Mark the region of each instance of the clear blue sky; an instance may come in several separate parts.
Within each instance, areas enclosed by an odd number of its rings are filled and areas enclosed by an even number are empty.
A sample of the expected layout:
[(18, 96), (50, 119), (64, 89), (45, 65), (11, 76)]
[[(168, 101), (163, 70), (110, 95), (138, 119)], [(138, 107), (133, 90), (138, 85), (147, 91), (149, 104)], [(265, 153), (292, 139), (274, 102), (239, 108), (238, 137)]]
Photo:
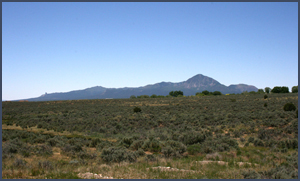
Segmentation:
[(280, 3), (242, 3), (217, 2), (211, 3), (196, 2), (186, 3), (152, 3), (148, 2), (134, 3), (108, 3), (104, 2), (92, 3), (52, 3), (42, 2), (38, 3), (2, 2), (2, 100), (11, 100), (37, 97), (45, 93), (64, 92), (83, 89), (95, 86), (102, 86), (107, 88), (138, 87), (163, 81), (178, 82), (184, 81), (197, 74), (201, 74), (211, 77), (225, 85), (244, 83), (261, 88), (279, 86), (288, 86), (291, 91), (292, 86), (298, 85), (298, 2)]

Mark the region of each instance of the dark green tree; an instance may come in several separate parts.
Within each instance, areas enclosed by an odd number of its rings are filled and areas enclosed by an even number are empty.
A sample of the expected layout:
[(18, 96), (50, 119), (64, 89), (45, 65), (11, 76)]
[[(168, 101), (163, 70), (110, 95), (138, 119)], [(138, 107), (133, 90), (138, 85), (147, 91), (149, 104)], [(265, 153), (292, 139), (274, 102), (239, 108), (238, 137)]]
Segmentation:
[(215, 91), (211, 94), (216, 95), (221, 95), (223, 94), (219, 91)]
[(151, 98), (157, 98), (157, 96), (158, 95), (154, 94), (149, 97)]
[(150, 98), (149, 95), (139, 95), (141, 96), (137, 96), (137, 98)]
[(277, 87), (275, 87), (270, 91), (273, 93), (280, 93), (281, 91), (281, 87), (275, 86)]
[(285, 86), (281, 87), (281, 93), (289, 93), (289, 88), (287, 87), (283, 87)]
[(264, 93), (264, 90), (262, 89), (258, 89), (257, 93)]
[(179, 90), (180, 91), (173, 91), (169, 92), (169, 95), (175, 97), (179, 96), (177, 95), (182, 95), (183, 97), (183, 92)]
[(298, 93), (298, 86), (293, 86), (292, 89), (292, 93)]
[(200, 92), (198, 92), (194, 95), (199, 96), (203, 96), (204, 94)]
[(205, 90), (201, 92), (205, 95), (209, 95), (209, 91)]
[(135, 95), (131, 95), (130, 98), (136, 98), (136, 96)]
[(289, 91), (288, 87), (282, 86), (284, 87), (275, 86), (277, 87), (275, 87), (270, 91), (273, 93), (289, 93)]
[(271, 88), (270, 87), (266, 87), (265, 90), (266, 93), (270, 93)]

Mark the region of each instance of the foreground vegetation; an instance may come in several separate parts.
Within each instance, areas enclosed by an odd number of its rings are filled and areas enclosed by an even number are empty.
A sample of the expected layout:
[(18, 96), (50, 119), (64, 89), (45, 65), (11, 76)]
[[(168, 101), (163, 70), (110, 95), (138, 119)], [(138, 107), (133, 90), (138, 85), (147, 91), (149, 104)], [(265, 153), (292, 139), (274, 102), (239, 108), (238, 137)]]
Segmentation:
[[(2, 102), (2, 178), (65, 178), (69, 179), (80, 178), (78, 174), (89, 172), (109, 177), (129, 179), (138, 178), (144, 179), (163, 178), (171, 179), (176, 178), (193, 179), (200, 178), (220, 178), (224, 179), (243, 178), (298, 178), (298, 95), (293, 93), (283, 93), (279, 94), (255, 94), (177, 97), (149, 99), (145, 98), (135, 99), (83, 100), (36, 102)], [(217, 161), (208, 163), (204, 160)]]

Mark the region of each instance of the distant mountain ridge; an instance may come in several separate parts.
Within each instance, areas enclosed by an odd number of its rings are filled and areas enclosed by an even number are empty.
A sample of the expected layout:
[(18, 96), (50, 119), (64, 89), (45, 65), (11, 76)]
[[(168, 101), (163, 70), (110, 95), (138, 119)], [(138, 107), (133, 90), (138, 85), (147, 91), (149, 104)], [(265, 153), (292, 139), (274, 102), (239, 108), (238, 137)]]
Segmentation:
[(24, 99), (30, 101), (43, 101), (66, 100), (91, 99), (119, 98), (128, 98), (132, 95), (138, 96), (141, 95), (147, 95), (151, 96), (152, 94), (161, 95), (168, 95), (170, 91), (181, 90), (186, 96), (193, 95), (197, 92), (202, 92), (203, 90), (207, 90), (211, 92), (215, 91), (219, 91), (224, 94), (231, 93), (241, 93), (244, 91), (256, 91), (258, 90), (255, 86), (243, 84), (231, 85), (227, 87), (212, 78), (205, 76), (201, 74), (198, 74), (185, 81), (177, 83), (167, 82), (162, 82), (154, 84), (133, 88), (128, 87), (122, 88), (106, 88), (101, 86), (97, 86), (89, 88), (82, 90), (76, 90), (68, 92), (60, 93), (56, 93), (44, 94), (41, 96), (36, 98)]

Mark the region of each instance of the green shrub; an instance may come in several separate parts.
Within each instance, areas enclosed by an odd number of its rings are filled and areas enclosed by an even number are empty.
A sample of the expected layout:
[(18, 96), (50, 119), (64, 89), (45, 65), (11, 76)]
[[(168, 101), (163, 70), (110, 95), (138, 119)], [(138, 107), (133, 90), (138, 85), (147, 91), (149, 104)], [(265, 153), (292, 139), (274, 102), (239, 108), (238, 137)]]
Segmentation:
[(74, 145), (67, 144), (66, 146), (62, 148), (62, 151), (67, 152), (72, 152), (70, 151), (78, 152), (82, 151), (82, 146), (78, 144)]
[(261, 179), (261, 175), (254, 170), (250, 169), (252, 170), (241, 171), (243, 172), (241, 173), (244, 177), (244, 179)]
[(102, 141), (98, 138), (94, 138), (96, 139), (92, 139), (91, 143), (88, 145), (91, 147), (95, 147)]
[(131, 137), (125, 137), (121, 139), (119, 143), (120, 146), (125, 146), (123, 147), (129, 148), (133, 142), (133, 138)]
[(165, 143), (168, 145), (175, 151), (173, 152), (178, 152), (180, 154), (184, 154), (182, 153), (186, 152), (187, 147), (182, 143), (177, 141), (171, 140), (169, 140)]
[(51, 146), (52, 147), (59, 145), (57, 144), (61, 142), (56, 138), (51, 138), (47, 140), (46, 143), (47, 144)]
[(134, 152), (139, 156), (144, 156), (145, 154), (145, 152), (140, 148), (136, 151)]
[(188, 154), (193, 155), (194, 155), (201, 152), (201, 148), (200, 144), (193, 144), (195, 145), (191, 145), (187, 147)]
[(144, 143), (144, 141), (140, 140), (136, 140), (133, 142), (132, 143), (130, 146), (130, 149), (134, 150), (138, 150), (138, 149), (142, 148), (142, 147)]
[(236, 152), (237, 156), (241, 155), (242, 151), (241, 153), (241, 150), (237, 150), (237, 154)]
[(45, 161), (39, 161), (38, 164), (40, 168), (45, 169), (53, 169), (53, 166), (51, 162), (47, 160)]
[(33, 147), (33, 150), (34, 154), (41, 156), (48, 156), (53, 155), (52, 148), (48, 145), (37, 145)]
[(72, 160), (68, 163), (74, 165), (80, 164), (79, 163), (79, 161), (77, 160)]
[(266, 95), (264, 95), (264, 99), (267, 99), (269, 97)]
[(142, 148), (144, 150), (150, 151), (153, 152), (160, 152), (161, 150), (160, 142), (158, 140), (154, 139), (149, 138), (151, 139), (146, 140), (143, 145)]
[(157, 159), (154, 155), (150, 154), (149, 153), (146, 157), (146, 160), (149, 161), (156, 161)]
[(141, 112), (141, 109), (139, 107), (135, 107), (133, 110), (135, 113), (140, 112)]
[(202, 133), (196, 132), (185, 132), (187, 133), (182, 133), (182, 135), (180, 135), (178, 139), (180, 140), (177, 140), (185, 144), (186, 145), (192, 145), (197, 143), (201, 143), (205, 141), (206, 137), (206, 135)]
[(81, 151), (77, 153), (76, 152), (76, 156), (79, 158), (84, 159), (94, 159), (98, 156), (94, 153), (89, 153), (85, 151)]
[(287, 103), (285, 104), (283, 109), (285, 110), (283, 111), (295, 111), (296, 110), (296, 106), (292, 103)]
[(116, 162), (118, 163), (123, 161), (127, 161), (132, 162), (136, 161), (137, 157), (136, 153), (134, 152), (128, 151), (125, 149), (121, 147), (109, 147), (111, 148), (104, 149), (102, 150), (101, 157), (104, 161), (108, 163), (112, 162)]
[(16, 145), (10, 142), (5, 142), (2, 147), (2, 154), (8, 154), (17, 153), (18, 151), (18, 145)]
[(26, 157), (30, 156), (31, 152), (31, 146), (29, 146), (25, 143), (21, 141), (17, 138), (14, 139), (3, 143), (2, 150), (2, 156), (4, 159), (8, 157), (12, 157), (11, 153), (12, 154), (18, 153), (25, 157)]
[(261, 172), (261, 176), (265, 179), (298, 179), (298, 170), (295, 170), (299, 167), (296, 168), (291, 165), (292, 164), (286, 163), (282, 163), (281, 165), (277, 166), (266, 171)]
[(165, 146), (167, 147), (162, 148), (162, 152), (164, 155), (164, 156), (168, 158), (169, 157), (170, 157), (175, 154), (175, 153), (174, 149), (170, 146)]
[(98, 152), (99, 151), (102, 151), (102, 149), (107, 148), (112, 146), (114, 145), (110, 142), (106, 140), (101, 140), (101, 142), (97, 144), (96, 148)]
[(289, 150), (286, 148), (284, 148), (280, 150), (281, 153), (285, 153)]
[(26, 161), (25, 161), (21, 159), (18, 158), (14, 161), (13, 166), (18, 168), (23, 167), (27, 166), (26, 165)]
[(248, 140), (249, 143), (253, 143), (254, 142), (254, 138), (253, 137), (249, 137)]
[(254, 142), (254, 146), (264, 146), (264, 142), (263, 144), (262, 140), (258, 139), (255, 139)]

